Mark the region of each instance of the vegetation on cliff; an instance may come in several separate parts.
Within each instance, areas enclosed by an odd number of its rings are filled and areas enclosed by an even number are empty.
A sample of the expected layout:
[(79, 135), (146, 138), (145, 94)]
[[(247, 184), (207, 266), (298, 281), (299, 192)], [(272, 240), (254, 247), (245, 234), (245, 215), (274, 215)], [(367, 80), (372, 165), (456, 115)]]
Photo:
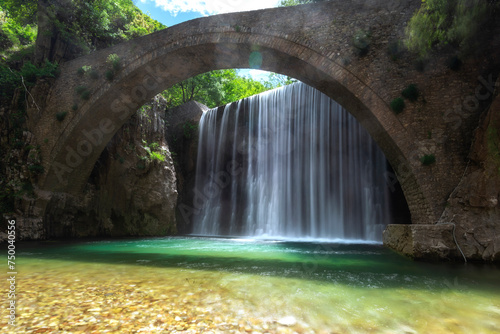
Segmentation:
[(406, 45), (408, 49), (424, 56), (436, 46), (450, 45), (458, 50), (462, 56), (466, 56), (478, 49), (481, 49), (481, 44), (484, 28), (492, 18), (493, 20), (498, 11), (498, 1), (471, 0), (422, 0), (422, 4), (420, 8), (413, 16), (409, 22), (406, 31)]
[(86, 1), (82, 0), (29, 0), (21, 2), (17, 0), (1, 0), (0, 5), (0, 52), (5, 56), (24, 48), (32, 46), (36, 39), (39, 21), (43, 16), (50, 21), (48, 25), (51, 29), (41, 32), (54, 38), (60, 38), (64, 41), (71, 44), (81, 52), (85, 53), (96, 49), (106, 47), (136, 37), (148, 34), (164, 28), (164, 25), (143, 13), (134, 5), (132, 0), (117, 0), (113, 1), (105, 0)]
[[(164, 26), (143, 13), (134, 5), (132, 0), (97, 0), (92, 2), (80, 0), (29, 0), (25, 1), (11, 0), (0, 0), (0, 7), (0, 135), (1, 139), (0, 146), (1, 155), (0, 164), (0, 213), (13, 212), (19, 199), (33, 192), (33, 183), (37, 176), (43, 169), (37, 156), (37, 145), (32, 145), (29, 133), (25, 131), (26, 103), (31, 97), (29, 92), (38, 79), (56, 77), (58, 69), (58, 63), (47, 58), (39, 62), (35, 61), (36, 42), (38, 37), (46, 37), (50, 40), (56, 40), (74, 52), (74, 56), (114, 44), (164, 28)], [(44, 29), (39, 31), (38, 26), (41, 17), (40, 8), (45, 13)]]

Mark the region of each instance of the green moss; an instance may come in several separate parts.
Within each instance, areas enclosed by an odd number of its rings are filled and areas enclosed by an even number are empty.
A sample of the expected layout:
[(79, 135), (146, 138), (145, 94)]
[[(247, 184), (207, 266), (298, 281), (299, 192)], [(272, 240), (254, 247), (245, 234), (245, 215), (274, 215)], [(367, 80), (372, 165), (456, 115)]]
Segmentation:
[(391, 109), (397, 114), (401, 113), (404, 109), (405, 108), (405, 104), (403, 98), (399, 97), (398, 97), (394, 99), (393, 99), (390, 104)]
[(112, 70), (108, 70), (105, 72), (105, 76), (108, 81), (112, 81), (113, 80), (115, 75), (113, 71)]
[(165, 161), (165, 156), (159, 152), (152, 151), (151, 150), (150, 155), (151, 160)]
[(86, 90), (88, 91), (84, 91), (81, 95), (81, 97), (83, 100), (87, 100), (89, 99), (91, 94), (90, 95), (90, 91)]
[(65, 118), (68, 112), (64, 111), (60, 112), (59, 111), (56, 115), (56, 119), (60, 122), (62, 122)]
[(422, 164), (427, 166), (432, 164), (435, 163), (436, 159), (433, 153), (429, 155), (424, 155), (424, 156), (420, 158), (420, 160)]
[(190, 121), (188, 121), (183, 124), (183, 133), (185, 138), (187, 139), (191, 139), (197, 132), (198, 128), (198, 124), (194, 122)]
[(43, 166), (38, 164), (36, 164), (28, 166), (28, 170), (34, 173), (38, 174), (42, 174), (44, 172), (44, 168)]
[(99, 73), (95, 70), (91, 70), (89, 73), (90, 78), (94, 80), (97, 80), (99, 77)]
[(420, 93), (416, 85), (414, 84), (410, 84), (409, 86), (402, 91), (402, 96), (409, 100), (413, 102), (417, 100), (420, 94)]
[(355, 53), (360, 57), (362, 57), (368, 54), (369, 49), (370, 45), (370, 33), (363, 30), (358, 30), (355, 34), (353, 38), (352, 44), (354, 48)]
[(77, 86), (75, 90), (78, 95), (80, 95), (87, 90), (87, 87), (85, 86)]
[(107, 58), (107, 63), (111, 65), (112, 69), (114, 72), (118, 72), (121, 68), (121, 62), (120, 57), (116, 54), (110, 54)]

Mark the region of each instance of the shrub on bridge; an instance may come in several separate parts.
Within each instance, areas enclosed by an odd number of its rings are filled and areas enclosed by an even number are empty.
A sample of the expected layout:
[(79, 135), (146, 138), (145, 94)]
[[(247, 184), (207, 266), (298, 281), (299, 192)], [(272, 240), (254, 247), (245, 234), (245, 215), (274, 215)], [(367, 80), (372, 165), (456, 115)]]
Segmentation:
[(403, 98), (399, 97), (398, 97), (394, 99), (393, 99), (390, 104), (391, 109), (397, 114), (401, 113), (404, 109), (405, 108), (405, 104)]
[(362, 57), (368, 54), (370, 43), (370, 33), (363, 30), (358, 30), (355, 34), (353, 38), (353, 44), (355, 53), (360, 57)]
[(427, 166), (432, 164), (435, 163), (436, 159), (434, 154), (428, 154), (430, 155), (425, 155), (420, 158), (420, 160), (422, 164)]
[(67, 114), (67, 112), (65, 111), (61, 112), (58, 112), (56, 115), (56, 119), (60, 122), (62, 122), (65, 118)]
[(410, 84), (409, 86), (402, 91), (402, 96), (407, 99), (413, 102), (417, 100), (420, 94), (420, 93), (416, 85), (414, 84)]

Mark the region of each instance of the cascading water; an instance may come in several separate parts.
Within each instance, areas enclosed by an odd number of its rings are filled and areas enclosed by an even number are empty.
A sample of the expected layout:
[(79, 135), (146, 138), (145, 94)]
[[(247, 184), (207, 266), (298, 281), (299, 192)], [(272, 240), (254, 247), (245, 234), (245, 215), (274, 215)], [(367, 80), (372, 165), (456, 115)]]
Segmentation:
[(199, 140), (195, 194), (196, 205), (200, 210), (194, 218), (193, 234), (204, 235), (269, 237), (274, 238), (308, 238), (381, 240), (383, 228), (390, 222), (389, 205), (389, 192), (384, 176), (388, 164), (383, 154), (368, 134), (351, 115), (337, 103), (318, 91), (302, 83), (298, 83), (264, 93), (230, 104), (223, 108), (209, 110), (202, 116), (199, 127)]

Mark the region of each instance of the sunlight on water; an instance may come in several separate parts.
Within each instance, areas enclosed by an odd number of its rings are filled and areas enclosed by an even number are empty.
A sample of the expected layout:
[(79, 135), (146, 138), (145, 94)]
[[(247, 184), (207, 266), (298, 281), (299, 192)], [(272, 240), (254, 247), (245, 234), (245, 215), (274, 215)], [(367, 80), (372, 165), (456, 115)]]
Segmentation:
[[(107, 241), (20, 243), (18, 257), (18, 300), (16, 333), (100, 333), (104, 331), (126, 333), (138, 332), (231, 333), (245, 332), (268, 333), (496, 333), (500, 325), (500, 304), (499, 269), (491, 266), (416, 263), (392, 253), (379, 245), (288, 241), (208, 238), (156, 238)], [(0, 310), (2, 333), (5, 333), (7, 311), (5, 307)]]

